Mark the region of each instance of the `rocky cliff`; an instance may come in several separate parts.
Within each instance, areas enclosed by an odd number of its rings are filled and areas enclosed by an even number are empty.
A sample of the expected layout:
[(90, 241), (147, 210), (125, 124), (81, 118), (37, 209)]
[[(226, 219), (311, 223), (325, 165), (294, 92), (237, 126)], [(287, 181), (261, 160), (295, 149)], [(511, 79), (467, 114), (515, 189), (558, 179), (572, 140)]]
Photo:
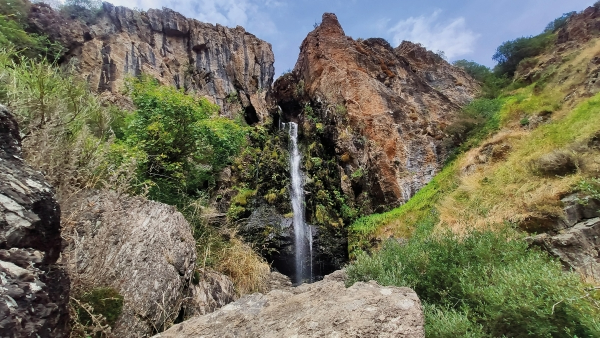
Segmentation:
[(405, 202), (435, 175), (446, 157), (446, 150), (441, 146), (445, 127), (451, 123), (462, 105), (473, 99), (479, 88), (478, 84), (460, 69), (452, 66), (440, 57), (418, 45), (405, 41), (396, 49), (383, 39), (354, 40), (345, 34), (335, 15), (325, 13), (320, 25), (306, 37), (301, 46), (299, 58), (293, 71), (277, 80), (274, 86), (273, 101), (282, 108), (282, 119), (304, 122), (308, 120), (307, 107), (318, 116), (338, 160), (342, 190), (359, 204), (369, 203), (375, 211), (387, 209)]
[(68, 321), (69, 279), (62, 267), (55, 264), (61, 252), (60, 210), (52, 188), (44, 179), (42, 175), (24, 163), (21, 151), (21, 141), (16, 121), (4, 106), (0, 105), (0, 337), (67, 337), (69, 333)]
[(231, 117), (243, 110), (248, 122), (256, 123), (266, 115), (265, 94), (270, 90), (274, 74), (274, 58), (270, 44), (245, 31), (242, 27), (231, 28), (199, 22), (166, 8), (150, 10), (143, 12), (103, 3), (100, 13), (81, 13), (79, 18), (68, 19), (44, 3), (32, 4), (29, 16), (29, 23), (34, 30), (44, 33), (67, 48), (62, 62), (75, 62), (81, 75), (86, 78), (93, 89), (99, 92), (110, 92), (118, 95), (123, 88), (125, 77), (146, 73), (165, 84), (170, 84), (209, 97), (223, 108), (222, 113)]

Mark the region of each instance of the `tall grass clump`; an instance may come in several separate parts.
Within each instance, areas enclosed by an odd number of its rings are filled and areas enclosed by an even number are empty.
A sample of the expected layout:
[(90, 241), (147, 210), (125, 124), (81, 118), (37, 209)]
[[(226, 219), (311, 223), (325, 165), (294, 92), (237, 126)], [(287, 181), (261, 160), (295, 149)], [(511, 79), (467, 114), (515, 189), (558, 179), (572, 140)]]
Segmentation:
[(65, 198), (75, 191), (86, 188), (119, 185), (123, 188), (123, 175), (128, 176), (131, 168), (131, 163), (136, 161), (139, 156), (128, 156), (117, 166), (110, 162), (109, 154), (114, 145), (111, 125), (118, 109), (106, 105), (90, 91), (86, 83), (78, 78), (73, 67), (69, 65), (61, 67), (47, 60), (32, 59), (12, 50), (0, 50), (0, 101), (14, 113), (19, 125), (22, 138), (24, 155), (28, 163), (44, 173), (45, 177), (56, 189), (59, 202), (63, 202)]
[(376, 280), (383, 285), (392, 285), (413, 288), (424, 303), (426, 319), (426, 332), (429, 337), (600, 337), (600, 296), (583, 283), (579, 275), (572, 272), (563, 272), (561, 264), (540, 250), (530, 248), (516, 231), (505, 225), (500, 231), (482, 230), (467, 230), (462, 236), (449, 232), (432, 231), (438, 220), (437, 215), (432, 214), (420, 224), (414, 234), (404, 245), (392, 240), (385, 243), (381, 250), (371, 255), (359, 253), (355, 262), (348, 267), (349, 282)]

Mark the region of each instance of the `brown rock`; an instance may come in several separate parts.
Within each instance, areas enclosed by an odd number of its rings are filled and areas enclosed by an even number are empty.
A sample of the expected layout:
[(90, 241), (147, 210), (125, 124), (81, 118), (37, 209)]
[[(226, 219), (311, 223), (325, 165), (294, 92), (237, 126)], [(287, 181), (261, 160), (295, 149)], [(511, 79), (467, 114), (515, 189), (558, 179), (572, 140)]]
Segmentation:
[[(283, 109), (283, 118), (289, 120), (303, 119), (302, 110), (306, 102), (321, 109), (336, 129), (330, 136), (339, 156), (341, 168), (347, 173), (360, 168), (365, 168), (368, 174), (361, 191), (366, 191), (372, 197), (375, 210), (387, 209), (405, 202), (436, 175), (446, 156), (440, 140), (444, 137), (443, 128), (452, 122), (460, 107), (472, 100), (479, 89), (479, 85), (462, 70), (452, 66), (438, 56), (418, 45), (406, 42), (394, 49), (383, 39), (354, 40), (346, 35), (334, 14), (325, 13), (320, 25), (306, 37), (301, 46), (300, 54), (293, 72), (277, 80), (274, 86), (273, 101)], [(348, 185), (343, 192), (357, 199)]]
[[(274, 58), (270, 44), (257, 38), (240, 27), (232, 28), (204, 23), (191, 19), (169, 9), (151, 9), (146, 12), (140, 12), (123, 7), (115, 6), (105, 2), (97, 17), (85, 24), (77, 20), (62, 17), (45, 4), (33, 4), (29, 17), (30, 25), (37, 31), (45, 33), (68, 48), (63, 61), (76, 60), (81, 75), (88, 80), (92, 88), (100, 92), (106, 91), (117, 93), (123, 89), (125, 77), (146, 73), (165, 84), (170, 84), (208, 97), (223, 108), (222, 114), (231, 117), (242, 108), (257, 114), (260, 120), (267, 115), (265, 96), (270, 89), (274, 74)], [(225, 97), (234, 92), (240, 101), (229, 105)]]
[(349, 288), (345, 288), (341, 274), (313, 284), (304, 284), (290, 290), (274, 290), (265, 295), (257, 294), (246, 296), (208, 315), (197, 317), (176, 325), (155, 337), (305, 337), (424, 337), (424, 320), (420, 301), (415, 292), (409, 288), (383, 287), (373, 282), (355, 284)]
[(4, 106), (0, 106), (0, 337), (67, 337), (69, 333), (68, 321), (69, 279), (61, 266), (57, 266), (56, 262), (61, 250), (60, 223), (60, 209), (55, 199), (52, 187), (47, 183), (42, 175), (25, 164), (21, 157), (21, 141), (16, 121)]

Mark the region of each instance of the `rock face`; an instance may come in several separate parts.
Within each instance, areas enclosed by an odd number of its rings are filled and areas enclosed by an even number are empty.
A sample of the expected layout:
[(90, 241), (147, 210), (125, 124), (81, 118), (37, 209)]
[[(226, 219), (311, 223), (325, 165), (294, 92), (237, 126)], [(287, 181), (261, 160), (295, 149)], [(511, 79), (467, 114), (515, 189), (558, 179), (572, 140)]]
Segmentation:
[(543, 233), (527, 239), (531, 244), (539, 246), (547, 251), (554, 256), (560, 259), (563, 264), (566, 268), (578, 271), (582, 276), (596, 280), (600, 280), (600, 201), (593, 199), (579, 199), (577, 195), (572, 195), (566, 197), (562, 200), (565, 206), (565, 218), (555, 220), (553, 230), (548, 233)]
[[(375, 211), (387, 209), (405, 202), (435, 175), (446, 157), (446, 153), (441, 145), (445, 127), (451, 123), (461, 106), (472, 100), (480, 86), (463, 71), (450, 65), (440, 57), (418, 45), (406, 42), (394, 49), (383, 39), (354, 40), (346, 36), (335, 15), (325, 13), (321, 23), (302, 43), (299, 57), (293, 72), (277, 80), (274, 86), (273, 101), (281, 107), (283, 120), (306, 121), (306, 105), (318, 112), (337, 154), (342, 178), (341, 186), (346, 194), (362, 204), (362, 192), (370, 197)], [(366, 176), (359, 180), (354, 180), (357, 170), (366, 171)]]
[(233, 300), (234, 291), (231, 281), (226, 277), (210, 272), (195, 272), (196, 257), (195, 242), (189, 225), (181, 213), (171, 206), (137, 197), (120, 196), (113, 192), (88, 192), (86, 196), (79, 196), (77, 204), (69, 207), (70, 215), (63, 234), (68, 243), (63, 256), (74, 284), (74, 293), (98, 287), (112, 287), (124, 297), (123, 311), (112, 330), (116, 337), (146, 337), (167, 327), (181, 317), (207, 313)]
[(557, 44), (572, 43), (584, 43), (599, 35), (600, 33), (600, 5), (596, 4), (587, 8), (583, 11), (574, 15), (568, 19), (568, 23), (557, 32)]
[(246, 296), (211, 314), (194, 318), (174, 326), (155, 337), (264, 337), (424, 337), (424, 320), (420, 301), (414, 291), (408, 288), (382, 287), (373, 282), (367, 283), (357, 283), (345, 289), (343, 273), (335, 273), (321, 281), (313, 284), (304, 284), (290, 291), (274, 290), (265, 295), (257, 294)]
[(56, 262), (61, 250), (60, 223), (60, 209), (55, 199), (53, 190), (40, 173), (25, 165), (21, 157), (21, 142), (16, 121), (4, 106), (0, 106), (0, 337), (67, 337), (69, 332), (68, 321), (69, 279), (63, 269)]
[(257, 38), (239, 26), (233, 29), (218, 25), (209, 24), (186, 18), (182, 15), (167, 8), (161, 10), (151, 9), (146, 12), (140, 12), (123, 7), (116, 7), (108, 3), (103, 3), (101, 13), (88, 17), (88, 23), (84, 24), (77, 20), (70, 20), (61, 16), (44, 3), (32, 5), (28, 21), (35, 30), (45, 33), (68, 48), (64, 58), (65, 62), (76, 59), (78, 70), (98, 92), (107, 91), (117, 93), (122, 89), (126, 77), (146, 73), (164, 83), (194, 91), (201, 95), (207, 96), (222, 107), (224, 115), (231, 116), (244, 108), (247, 122), (254, 123), (266, 116), (265, 94), (270, 90), (274, 74), (274, 58), (271, 45)]

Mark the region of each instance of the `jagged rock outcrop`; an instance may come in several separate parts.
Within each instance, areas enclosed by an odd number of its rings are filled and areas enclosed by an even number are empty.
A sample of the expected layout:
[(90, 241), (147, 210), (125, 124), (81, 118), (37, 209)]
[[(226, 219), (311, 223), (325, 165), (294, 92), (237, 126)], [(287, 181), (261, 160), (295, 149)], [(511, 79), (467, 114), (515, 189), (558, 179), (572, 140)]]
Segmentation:
[(232, 283), (227, 277), (207, 271), (196, 271), (196, 244), (189, 225), (181, 213), (177, 212), (175, 207), (137, 197), (130, 197), (111, 192), (99, 192), (95, 191), (75, 198), (77, 202), (68, 207), (68, 219), (64, 227), (63, 236), (69, 243), (62, 254), (73, 282), (73, 296), (100, 287), (111, 287), (124, 297), (123, 312), (111, 330), (118, 337), (146, 337), (161, 331), (180, 318), (209, 312), (232, 301), (235, 294)]
[(579, 272), (583, 276), (592, 280), (600, 280), (600, 201), (595, 199), (587, 198), (574, 194), (561, 199), (564, 205), (564, 218), (558, 218), (550, 222), (551, 229), (547, 232), (528, 238), (529, 243), (540, 247), (559, 259), (567, 269), (572, 269)]
[[(324, 131), (334, 146), (338, 159), (342, 189), (360, 204), (364, 202), (363, 191), (369, 197), (375, 211), (387, 209), (405, 202), (435, 175), (446, 157), (446, 150), (441, 146), (445, 127), (452, 123), (461, 106), (472, 100), (480, 86), (462, 70), (450, 65), (440, 57), (415, 44), (405, 42), (395, 49), (382, 39), (354, 40), (345, 34), (334, 14), (325, 13), (321, 23), (302, 43), (299, 58), (293, 71), (277, 80), (274, 86), (273, 101), (282, 108), (284, 120), (306, 121), (304, 110), (307, 104), (318, 113), (325, 126)], [(352, 181), (357, 170), (366, 171), (366, 177)]]
[(556, 43), (558, 44), (573, 43), (584, 43), (599, 35), (600, 33), (600, 4), (596, 4), (589, 7), (579, 13), (575, 14), (569, 18), (567, 24), (562, 27), (558, 30)]
[(116, 94), (122, 89), (126, 77), (146, 73), (164, 83), (191, 90), (208, 97), (223, 108), (223, 114), (230, 117), (244, 108), (247, 121), (253, 124), (267, 115), (265, 99), (266, 92), (270, 90), (274, 74), (274, 57), (270, 44), (245, 31), (243, 27), (230, 28), (189, 19), (170, 9), (151, 9), (146, 12), (141, 12), (103, 2), (100, 14), (88, 16), (81, 12), (81, 18), (89, 21), (84, 24), (80, 20), (65, 18), (43, 3), (38, 3), (31, 6), (29, 22), (33, 29), (46, 34), (68, 48), (63, 61), (76, 60), (79, 73), (88, 80), (92, 88), (100, 92), (109, 91)]
[(303, 285), (289, 290), (274, 290), (265, 295), (257, 294), (246, 296), (211, 314), (194, 318), (174, 326), (155, 337), (191, 337), (195, 336), (210, 337), (424, 337), (424, 320), (420, 301), (415, 292), (409, 288), (383, 287), (373, 282), (365, 283), (359, 282), (346, 289), (344, 285), (344, 272), (337, 272), (316, 283)]
[(62, 267), (55, 265), (61, 250), (60, 223), (60, 208), (54, 197), (54, 191), (41, 174), (27, 166), (21, 157), (21, 142), (17, 122), (4, 106), (0, 105), (0, 337), (67, 337), (69, 333), (68, 321), (69, 279)]

